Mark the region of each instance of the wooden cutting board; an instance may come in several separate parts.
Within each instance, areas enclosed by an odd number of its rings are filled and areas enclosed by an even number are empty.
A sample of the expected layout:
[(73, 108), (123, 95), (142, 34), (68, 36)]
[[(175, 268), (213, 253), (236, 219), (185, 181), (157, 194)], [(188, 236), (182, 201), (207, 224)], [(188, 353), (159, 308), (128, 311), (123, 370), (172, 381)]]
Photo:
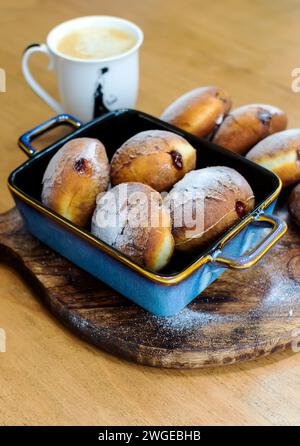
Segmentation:
[[(62, 323), (88, 342), (113, 354), (142, 364), (159, 367), (188, 368), (229, 364), (256, 358), (287, 348), (295, 338), (300, 324), (300, 239), (297, 228), (289, 221), (289, 231), (280, 242), (254, 268), (241, 272), (227, 271), (192, 303), (177, 316), (168, 318), (155, 317), (140, 308), (101, 282), (95, 279), (52, 251), (29, 234), (24, 227), (23, 222), (17, 210), (13, 209), (0, 216), (0, 259), (13, 265), (36, 291), (46, 306)], [(279, 215), (287, 219), (287, 212), (281, 208)]]

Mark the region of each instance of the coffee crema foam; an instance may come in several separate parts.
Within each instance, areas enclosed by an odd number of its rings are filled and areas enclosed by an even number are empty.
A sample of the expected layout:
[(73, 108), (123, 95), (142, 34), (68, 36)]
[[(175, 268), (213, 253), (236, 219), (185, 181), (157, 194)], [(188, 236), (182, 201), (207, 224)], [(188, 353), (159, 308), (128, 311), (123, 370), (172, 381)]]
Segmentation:
[(83, 59), (101, 59), (116, 56), (129, 50), (136, 44), (136, 38), (129, 31), (125, 31), (117, 28), (109, 27), (93, 27), (78, 29), (69, 33), (60, 39), (57, 45), (57, 50), (62, 53), (68, 56)]

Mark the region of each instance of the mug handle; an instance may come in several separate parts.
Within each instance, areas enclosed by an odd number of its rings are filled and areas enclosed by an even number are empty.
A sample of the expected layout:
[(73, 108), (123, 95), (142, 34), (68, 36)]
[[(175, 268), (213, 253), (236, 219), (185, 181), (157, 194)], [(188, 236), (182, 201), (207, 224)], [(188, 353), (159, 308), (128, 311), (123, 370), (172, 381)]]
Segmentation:
[(58, 113), (62, 113), (64, 112), (63, 108), (60, 103), (56, 101), (53, 97), (48, 94), (33, 77), (29, 68), (29, 64), (28, 64), (30, 56), (34, 53), (39, 52), (47, 55), (49, 59), (49, 63), (48, 68), (50, 70), (54, 69), (55, 63), (53, 54), (49, 50), (46, 44), (32, 44), (25, 49), (22, 58), (22, 71), (25, 78), (27, 82), (34, 92), (39, 96), (53, 109)]

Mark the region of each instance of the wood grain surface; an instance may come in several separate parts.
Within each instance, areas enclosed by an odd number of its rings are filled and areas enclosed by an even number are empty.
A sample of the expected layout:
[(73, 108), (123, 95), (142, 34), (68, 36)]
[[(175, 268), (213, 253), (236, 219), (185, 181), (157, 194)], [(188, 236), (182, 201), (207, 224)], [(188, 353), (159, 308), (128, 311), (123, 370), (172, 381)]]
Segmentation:
[[(139, 366), (104, 353), (80, 340), (62, 327), (35, 297), (30, 288), (8, 267), (3, 264), (0, 268), (0, 327), (5, 328), (7, 339), (7, 352), (0, 354), (0, 424), (6, 424), (161, 424), (300, 424), (300, 356), (290, 352), (278, 353), (256, 361), (216, 369), (190, 370), (167, 370)], [(66, 0), (62, 2), (50, 0), (0, 0), (0, 67), (5, 68), (7, 76), (7, 93), (0, 93), (1, 150), (0, 177), (0, 211), (4, 212), (13, 206), (5, 184), (8, 174), (26, 158), (16, 148), (17, 137), (26, 130), (53, 115), (52, 111), (30, 91), (22, 77), (20, 66), (21, 53), (27, 44), (44, 41), (48, 30), (63, 20), (86, 14), (107, 14), (118, 15), (135, 21), (145, 30), (145, 40), (141, 55), (141, 80), (138, 108), (158, 116), (168, 103), (184, 92), (199, 85), (217, 84), (232, 92), (234, 106), (252, 102), (272, 103), (285, 109), (289, 115), (289, 127), (299, 126), (299, 110), (300, 96), (291, 91), (291, 70), (300, 65), (299, 40), (300, 3), (296, 0), (263, 0), (259, 1), (221, 0), (210, 2), (195, 0), (145, 0), (115, 0), (108, 2), (101, 0)], [(56, 86), (52, 73), (46, 70), (47, 62), (46, 57), (36, 55), (31, 65), (36, 76), (55, 96)], [(42, 140), (41, 146), (49, 141)]]
[[(300, 239), (297, 228), (290, 222), (289, 232), (257, 266), (243, 272), (228, 271), (176, 316), (169, 318), (153, 316), (51, 250), (28, 233), (18, 210), (14, 208), (0, 216), (0, 260), (11, 264), (33, 288), (54, 316), (84, 340), (108, 352), (144, 365), (171, 368), (191, 368), (226, 365), (250, 360), (291, 347), (300, 351), (300, 314)], [(278, 207), (281, 218), (286, 215), (286, 211)]]

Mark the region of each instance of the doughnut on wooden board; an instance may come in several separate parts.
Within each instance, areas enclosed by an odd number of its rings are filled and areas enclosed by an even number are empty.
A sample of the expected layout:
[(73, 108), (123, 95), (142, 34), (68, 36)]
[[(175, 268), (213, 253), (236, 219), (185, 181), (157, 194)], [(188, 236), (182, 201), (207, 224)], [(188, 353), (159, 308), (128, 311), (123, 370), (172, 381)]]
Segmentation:
[[(293, 330), (300, 327), (300, 235), (297, 228), (291, 223), (287, 234), (256, 266), (243, 272), (227, 271), (179, 315), (171, 318), (159, 318), (151, 315), (135, 305), (101, 282), (95, 279), (52, 251), (30, 235), (24, 227), (19, 212), (15, 208), (0, 216), (0, 260), (10, 263), (25, 278), (55, 317), (76, 334), (90, 343), (117, 356), (142, 364), (159, 367), (188, 368), (229, 364), (257, 358), (287, 348), (293, 339)], [(286, 210), (283, 208), (278, 211), (281, 217), (287, 217)]]

